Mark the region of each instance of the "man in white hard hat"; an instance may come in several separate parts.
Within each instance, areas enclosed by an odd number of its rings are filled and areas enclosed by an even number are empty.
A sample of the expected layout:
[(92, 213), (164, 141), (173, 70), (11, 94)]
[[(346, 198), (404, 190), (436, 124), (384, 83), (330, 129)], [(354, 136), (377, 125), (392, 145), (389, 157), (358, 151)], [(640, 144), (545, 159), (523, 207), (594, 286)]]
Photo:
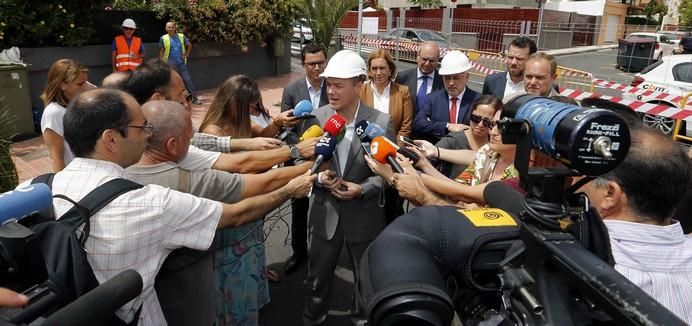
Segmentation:
[(439, 74), (443, 77), (444, 89), (436, 91), (427, 95), (421, 110), (414, 119), (412, 129), (421, 138), (435, 143), (443, 136), (450, 132), (458, 132), (468, 128), (471, 110), (470, 106), (479, 94), (466, 86), (469, 76), (471, 65), (468, 57), (461, 52), (456, 50), (450, 52), (442, 59)]
[(123, 21), (121, 26), (122, 34), (115, 37), (112, 46), (112, 63), (113, 71), (133, 71), (141, 64), (145, 54), (144, 49), (144, 45), (140, 37), (134, 36), (134, 33), (136, 29), (136, 24), (133, 19), (128, 18)]
[[(325, 79), (329, 104), (316, 109), (314, 122), (323, 126), (328, 119), (336, 113), (346, 120), (344, 137), (337, 146), (329, 165), (328, 170), (320, 172), (310, 200), (310, 207), (308, 217), (308, 272), (306, 282), (308, 291), (303, 312), (303, 321), (305, 325), (318, 325), (325, 322), (329, 309), (331, 285), (339, 255), (344, 243), (353, 266), (354, 277), (357, 281), (358, 264), (363, 253), (369, 244), (386, 226), (384, 208), (378, 205), (378, 199), (383, 186), (381, 178), (373, 173), (366, 163), (360, 139), (355, 133), (355, 124), (362, 120), (377, 124), (386, 130), (385, 136), (394, 140), (394, 132), (390, 122), (390, 116), (365, 105), (359, 100), (359, 92), (367, 73), (365, 61), (355, 52), (348, 50), (341, 50), (334, 55), (321, 75)], [(354, 303), (353, 316), (355, 322), (365, 314)]]

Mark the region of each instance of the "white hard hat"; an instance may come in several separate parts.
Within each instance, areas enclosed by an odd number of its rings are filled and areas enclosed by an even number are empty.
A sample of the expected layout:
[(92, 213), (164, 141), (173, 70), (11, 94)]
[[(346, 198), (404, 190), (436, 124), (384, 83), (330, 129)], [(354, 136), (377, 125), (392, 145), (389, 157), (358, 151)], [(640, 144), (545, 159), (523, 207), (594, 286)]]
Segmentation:
[(121, 26), (124, 27), (136, 29), (136, 24), (134, 20), (129, 18), (128, 18), (124, 20)]
[(461, 52), (462, 51), (454, 50), (447, 53), (441, 61), (441, 66), (439, 70), (439, 75), (451, 75), (465, 72), (471, 69), (471, 65), (468, 57)]
[(322, 74), (320, 74), (320, 77), (329, 78), (329, 77), (346, 79), (368, 74), (365, 61), (356, 52), (349, 50), (341, 50), (331, 57), (327, 66)]

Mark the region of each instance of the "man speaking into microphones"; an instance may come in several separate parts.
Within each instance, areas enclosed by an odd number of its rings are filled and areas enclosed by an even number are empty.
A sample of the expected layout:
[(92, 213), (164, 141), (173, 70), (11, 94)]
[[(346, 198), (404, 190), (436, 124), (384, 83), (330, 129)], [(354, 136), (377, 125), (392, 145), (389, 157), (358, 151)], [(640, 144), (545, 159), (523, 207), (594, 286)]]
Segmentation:
[[(320, 74), (324, 71), (327, 60), (327, 52), (317, 44), (308, 44), (301, 49), (301, 63), (305, 73), (304, 78), (300, 78), (285, 87), (282, 95), (281, 112), (293, 109), (295, 114), (301, 101), (308, 101), (311, 105), (313, 111), (322, 106), (328, 104), (326, 93), (326, 84)], [(292, 202), (291, 243), (293, 254), (285, 263), (284, 270), (287, 275), (293, 273), (307, 257), (307, 215), (309, 204), (309, 198), (301, 198)], [(295, 134), (300, 135), (307, 132), (306, 128), (310, 126), (304, 119), (295, 126)]]
[[(325, 133), (332, 137), (341, 132), (337, 127), (343, 128), (343, 139), (338, 143), (326, 170), (319, 172), (316, 184), (311, 197), (308, 225), (309, 246), (308, 271), (306, 282), (308, 290), (303, 313), (303, 321), (305, 325), (322, 324), (328, 317), (330, 299), (329, 294), (334, 272), (342, 245), (346, 245), (352, 262), (358, 262), (369, 244), (385, 226), (384, 209), (377, 204), (382, 187), (382, 180), (372, 172), (365, 162), (360, 136), (356, 134), (356, 124), (363, 120), (376, 123), (384, 128), (386, 136), (392, 138), (394, 134), (389, 115), (377, 111), (363, 104), (359, 98), (359, 92), (367, 72), (364, 60), (353, 51), (344, 50), (336, 53), (332, 58), (321, 76), (326, 79), (329, 104), (313, 111), (316, 117), (312, 123), (321, 125)], [(362, 319), (364, 317), (360, 310), (354, 305), (353, 317)], [(355, 272), (359, 266), (353, 266)], [(354, 271), (354, 279), (358, 278)], [(361, 132), (366, 127), (361, 126)]]

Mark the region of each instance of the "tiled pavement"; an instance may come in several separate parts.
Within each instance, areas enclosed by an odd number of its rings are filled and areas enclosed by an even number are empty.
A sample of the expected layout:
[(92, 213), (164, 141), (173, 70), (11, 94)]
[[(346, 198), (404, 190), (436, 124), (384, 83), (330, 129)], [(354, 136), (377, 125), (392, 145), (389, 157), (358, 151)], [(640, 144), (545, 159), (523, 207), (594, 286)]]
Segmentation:
[[(20, 182), (51, 171), (51, 161), (46, 148), (40, 136), (31, 139), (15, 143), (11, 148), (11, 153), (18, 171)], [(269, 110), (271, 115), (277, 114), (280, 110), (279, 106), (284, 86), (301, 77), (300, 73), (292, 72), (278, 76), (262, 78), (257, 81), (261, 91), (263, 102)], [(193, 126), (197, 127), (201, 122), (208, 108), (214, 97), (216, 89), (209, 89), (198, 92), (198, 97), (202, 101), (202, 105), (193, 105), (193, 111), (192, 116), (193, 122)]]

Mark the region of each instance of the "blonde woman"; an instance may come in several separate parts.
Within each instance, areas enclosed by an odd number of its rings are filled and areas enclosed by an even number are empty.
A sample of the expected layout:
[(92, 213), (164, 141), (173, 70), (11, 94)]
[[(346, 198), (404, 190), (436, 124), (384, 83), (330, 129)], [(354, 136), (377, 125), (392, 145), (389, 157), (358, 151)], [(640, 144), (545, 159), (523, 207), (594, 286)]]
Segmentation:
[(410, 92), (408, 86), (397, 83), (393, 81), (396, 75), (396, 65), (390, 53), (387, 50), (379, 49), (374, 51), (369, 55), (367, 63), (369, 80), (363, 84), (360, 93), (361, 100), (367, 105), (377, 110), (390, 115), (393, 128), (397, 136), (397, 141), (399, 141), (399, 136), (409, 137), (411, 132), (411, 125), (413, 117), (413, 109)]
[(68, 103), (80, 93), (84, 91), (95, 87), (87, 81), (88, 77), (88, 69), (85, 65), (70, 59), (60, 59), (53, 64), (49, 70), (47, 84), (41, 96), (45, 106), (41, 120), (41, 129), (45, 143), (52, 161), (52, 168), (54, 172), (60, 172), (75, 157), (69, 146), (64, 140), (63, 119)]

